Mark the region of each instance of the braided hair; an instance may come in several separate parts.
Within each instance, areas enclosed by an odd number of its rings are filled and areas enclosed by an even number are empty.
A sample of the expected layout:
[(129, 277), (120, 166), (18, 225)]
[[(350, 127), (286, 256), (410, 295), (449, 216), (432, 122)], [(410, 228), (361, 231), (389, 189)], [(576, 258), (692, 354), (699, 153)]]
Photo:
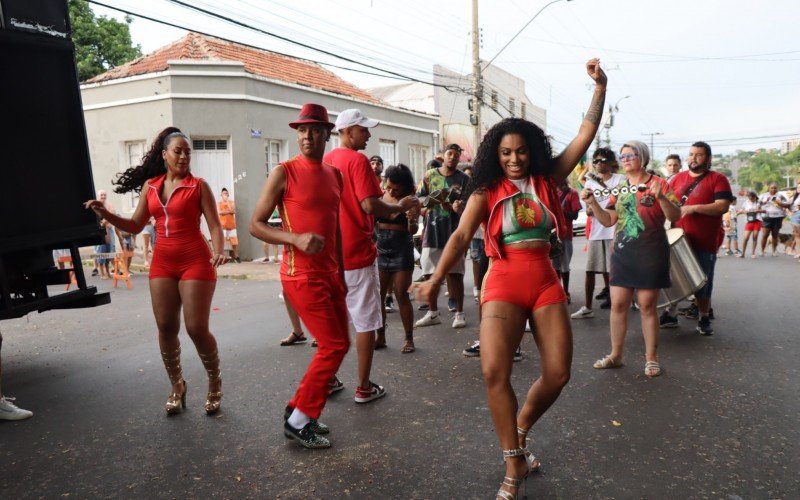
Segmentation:
[(465, 199), (477, 190), (484, 190), (494, 187), (505, 175), (499, 161), (498, 149), (503, 137), (509, 134), (518, 134), (523, 138), (530, 152), (531, 157), (529, 175), (536, 175), (551, 176), (554, 166), (552, 149), (549, 141), (543, 130), (531, 122), (520, 118), (506, 118), (489, 129), (479, 146), (474, 163), (474, 173), (462, 198)]
[(175, 127), (167, 127), (160, 132), (153, 141), (149, 150), (143, 157), (140, 165), (129, 168), (123, 172), (117, 174), (117, 178), (111, 182), (115, 186), (114, 191), (121, 194), (133, 191), (139, 193), (147, 180), (166, 173), (167, 169), (162, 156), (162, 151), (166, 149), (173, 138), (178, 137), (188, 138), (181, 130)]

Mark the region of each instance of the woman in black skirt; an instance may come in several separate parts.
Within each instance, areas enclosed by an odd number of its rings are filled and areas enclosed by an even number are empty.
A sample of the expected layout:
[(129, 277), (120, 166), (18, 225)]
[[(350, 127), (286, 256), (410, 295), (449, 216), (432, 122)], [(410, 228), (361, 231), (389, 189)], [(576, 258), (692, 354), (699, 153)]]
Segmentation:
[[(412, 238), (417, 231), (419, 212), (416, 208), (408, 212), (396, 214), (386, 218), (376, 217), (376, 225), (379, 275), (380, 281), (381, 303), (385, 303), (387, 291), (392, 283), (405, 333), (405, 344), (401, 352), (406, 353), (414, 352), (415, 348), (413, 340), (413, 312), (407, 291), (411, 284), (415, 259)], [(388, 203), (396, 203), (403, 198), (415, 193), (414, 179), (410, 169), (403, 164), (387, 167), (385, 174), (385, 192), (382, 200)], [(385, 332), (385, 324), (386, 314), (384, 309), (383, 315), (384, 325), (378, 332), (376, 347), (386, 345)]]
[(641, 310), (642, 330), (646, 348), (645, 376), (654, 377), (662, 374), (657, 355), (659, 320), (656, 308), (659, 290), (670, 286), (669, 266), (670, 250), (664, 226), (665, 218), (673, 222), (679, 219), (681, 211), (667, 181), (645, 171), (651, 155), (645, 144), (639, 141), (629, 141), (622, 146), (619, 158), (627, 180), (610, 191), (611, 203), (603, 210), (595, 200), (595, 193), (589, 189), (582, 191), (582, 197), (592, 210), (597, 221), (607, 227), (616, 224), (614, 243), (611, 255), (610, 279), (611, 307), (610, 327), (611, 353), (595, 362), (594, 368), (603, 369), (621, 366), (623, 346), (628, 324), (628, 316), (634, 291), (637, 290), (637, 302)]

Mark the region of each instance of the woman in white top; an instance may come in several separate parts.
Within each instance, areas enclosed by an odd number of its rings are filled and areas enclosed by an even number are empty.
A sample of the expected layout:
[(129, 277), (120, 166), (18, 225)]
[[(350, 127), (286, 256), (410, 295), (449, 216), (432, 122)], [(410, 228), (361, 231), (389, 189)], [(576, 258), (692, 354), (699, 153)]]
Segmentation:
[(758, 194), (754, 191), (750, 191), (747, 198), (737, 212), (739, 214), (746, 214), (746, 219), (745, 228), (741, 251), (742, 252), (738, 257), (745, 258), (748, 242), (752, 234), (753, 245), (751, 258), (756, 259), (756, 251), (758, 235), (761, 229), (761, 215), (764, 211), (758, 199)]
[(777, 256), (777, 246), (782, 222), (786, 215), (786, 208), (789, 208), (790, 204), (789, 200), (783, 194), (778, 191), (778, 187), (776, 183), (771, 183), (769, 187), (769, 191), (761, 196), (759, 200), (764, 210), (762, 228), (761, 251), (762, 255), (766, 255), (767, 238), (772, 236), (772, 253), (773, 257)]

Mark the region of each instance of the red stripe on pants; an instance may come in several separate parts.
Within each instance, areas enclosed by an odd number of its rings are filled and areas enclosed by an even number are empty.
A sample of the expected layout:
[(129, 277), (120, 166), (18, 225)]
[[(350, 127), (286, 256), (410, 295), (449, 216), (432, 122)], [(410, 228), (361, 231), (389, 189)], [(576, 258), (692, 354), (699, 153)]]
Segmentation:
[(311, 418), (318, 419), (326, 403), (330, 380), (337, 373), (350, 345), (348, 325), (348, 315), (345, 300), (345, 290), (338, 273), (323, 277), (310, 277), (282, 281), (285, 297), (294, 307), (302, 321), (318, 343), (318, 347), (296, 392), (289, 405), (300, 410)]

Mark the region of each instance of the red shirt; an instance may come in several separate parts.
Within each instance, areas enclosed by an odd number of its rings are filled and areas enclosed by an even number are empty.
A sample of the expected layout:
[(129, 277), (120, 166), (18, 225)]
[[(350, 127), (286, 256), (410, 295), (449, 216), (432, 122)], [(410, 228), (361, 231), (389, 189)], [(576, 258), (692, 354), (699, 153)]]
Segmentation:
[(365, 213), (360, 202), (369, 197), (381, 197), (383, 193), (377, 178), (371, 166), (367, 157), (363, 154), (347, 148), (337, 148), (325, 155), (324, 161), (334, 166), (342, 173), (344, 185), (340, 207), (340, 224), (341, 228), (345, 270), (354, 270), (373, 265), (377, 256), (376, 246), (373, 241), (374, 219), (372, 215)]
[(315, 276), (326, 275), (338, 272), (339, 266), (337, 255), (337, 226), (340, 200), (343, 186), (341, 174), (330, 165), (313, 161), (299, 154), (293, 159), (281, 164), (286, 172), (286, 186), (278, 208), (281, 217), (283, 230), (294, 233), (315, 233), (324, 237), (324, 245), (322, 251), (316, 254), (307, 254), (290, 245), (285, 245), (281, 271), (282, 279), (286, 280), (299, 279), (304, 276)]
[[(722, 214), (715, 216), (700, 214), (692, 214), (683, 216), (675, 223), (675, 227), (682, 228), (692, 249), (716, 254), (724, 238), (724, 232), (722, 228)], [(709, 204), (721, 199), (728, 200), (732, 199), (731, 187), (727, 178), (718, 172), (709, 171), (692, 191), (683, 204), (688, 206)], [(682, 171), (672, 177), (669, 182), (677, 199), (681, 201), (687, 189), (695, 182), (696, 178), (691, 176), (689, 171)]]

